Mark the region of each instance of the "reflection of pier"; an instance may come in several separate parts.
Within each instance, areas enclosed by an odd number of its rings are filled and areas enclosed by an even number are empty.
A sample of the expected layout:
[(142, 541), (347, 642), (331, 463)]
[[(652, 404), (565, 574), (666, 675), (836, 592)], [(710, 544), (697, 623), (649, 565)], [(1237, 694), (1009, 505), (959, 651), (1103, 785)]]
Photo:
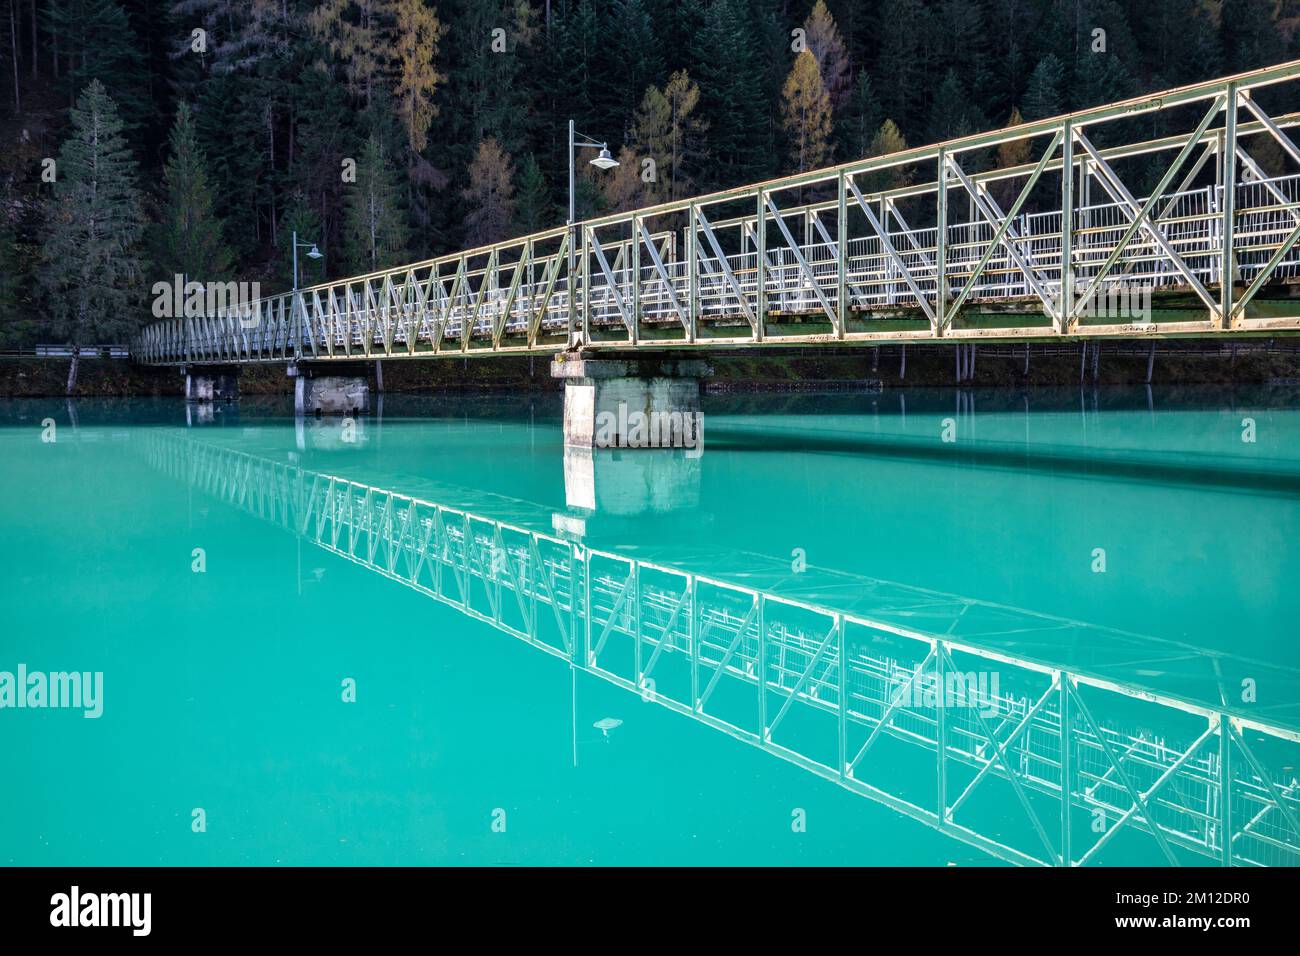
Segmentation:
[(419, 499), (155, 430), (146, 435), (148, 458), (164, 472), (619, 686), (775, 755), (1010, 862), (1029, 864), (1107, 863), (1154, 851), (1171, 863), (1300, 864), (1300, 787), (1294, 778), (1300, 733), (1234, 713), (1128, 686), (1097, 674), (1074, 672), (811, 602), (614, 553)]

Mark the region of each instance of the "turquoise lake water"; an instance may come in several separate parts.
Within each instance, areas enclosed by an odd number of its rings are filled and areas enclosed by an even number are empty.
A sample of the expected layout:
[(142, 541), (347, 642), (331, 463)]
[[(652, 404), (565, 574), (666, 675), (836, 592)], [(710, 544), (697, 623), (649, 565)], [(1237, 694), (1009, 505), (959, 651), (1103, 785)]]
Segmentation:
[[(585, 562), (647, 561), (643, 574), (690, 575), (808, 605), (807, 615), (855, 615), (879, 624), (874, 641), (942, 638), (997, 653), (1004, 691), (1038, 697), (1031, 677), (1064, 669), (1135, 693), (1097, 690), (1091, 716), (1129, 741), (1189, 743), (1201, 708), (1240, 717), (1279, 798), (1293, 808), (1296, 743), (1251, 728), (1300, 729), (1300, 547), (1300, 402), (1284, 390), (930, 391), (705, 397), (703, 453), (633, 451), (565, 459), (559, 396), (389, 397), (356, 422), (293, 420), (291, 404), (268, 400), (188, 409), (181, 401), (0, 402), (0, 670), (103, 672), (102, 717), (51, 708), (0, 709), (0, 744), (9, 785), (0, 790), (0, 865), (665, 864), (986, 865), (1006, 859), (838, 782), (834, 719), (793, 707), (780, 729), (832, 772), (820, 774), (583, 669), (320, 543), (316, 525), (298, 533), (278, 518), (265, 475), (334, 477), (540, 535)], [(901, 735), (864, 757), (857, 779), (919, 806), (934, 792), (934, 756)], [(959, 811), (962, 830), (1042, 855), (1015, 788), (991, 779)], [(1088, 862), (1162, 864), (1166, 853), (1149, 834), (1123, 832)], [(1300, 840), (1275, 808), (1257, 826), (1272, 837), (1269, 862), (1295, 863)], [(744, 673), (720, 680), (715, 711), (743, 728)], [(1210, 827), (1216, 812), (1190, 786), (1176, 794), (1188, 826)], [(681, 653), (655, 659), (666, 695)], [(1097, 837), (1081, 809), (1079, 845)], [(951, 801), (972, 778), (951, 772)], [(769, 725), (786, 698), (765, 697)], [(1191, 708), (1149, 707), (1144, 693)]]

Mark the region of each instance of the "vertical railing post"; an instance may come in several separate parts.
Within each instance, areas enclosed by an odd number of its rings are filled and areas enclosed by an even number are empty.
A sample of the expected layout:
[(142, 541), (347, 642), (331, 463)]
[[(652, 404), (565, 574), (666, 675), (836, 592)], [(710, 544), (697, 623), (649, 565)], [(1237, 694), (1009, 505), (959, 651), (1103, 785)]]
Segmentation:
[(640, 234), (641, 220), (639, 216), (633, 215), (632, 220), (632, 235), (631, 262), (632, 280), (630, 289), (631, 343), (636, 346), (639, 342), (639, 329), (641, 314), (641, 274), (640, 255), (641, 247)]
[(766, 210), (765, 205), (766, 199), (764, 190), (760, 188), (756, 191), (757, 211), (755, 226), (756, 264), (757, 268), (756, 305), (755, 311), (756, 321), (755, 342), (763, 342), (767, 311), (766, 272)]
[(847, 173), (841, 171), (837, 180), (838, 189), (837, 194), (837, 313), (839, 318), (837, 337), (841, 339), (845, 337), (848, 315), (847, 265), (848, 255), (847, 200)]
[(1225, 117), (1222, 159), (1223, 178), (1222, 241), (1222, 262), (1220, 270), (1220, 313), (1218, 327), (1225, 330), (1231, 327), (1232, 317), (1235, 270), (1234, 243), (1238, 89), (1236, 83), (1228, 83), (1225, 105)]
[(940, 338), (944, 335), (947, 318), (948, 289), (946, 274), (947, 241), (948, 227), (948, 204), (947, 185), (948, 177), (946, 148), (939, 148), (937, 155), (938, 168), (936, 181), (937, 187), (935, 273), (936, 284), (935, 303), (935, 336)]
[(687, 259), (687, 304), (688, 318), (687, 341), (692, 343), (696, 341), (698, 326), (699, 309), (698, 292), (698, 239), (696, 223), (696, 206), (692, 203), (688, 205), (687, 230), (685, 240), (685, 247)]
[(1061, 236), (1060, 292), (1058, 298), (1058, 316), (1053, 320), (1057, 334), (1068, 334), (1071, 330), (1071, 317), (1074, 312), (1074, 280), (1072, 268), (1073, 196), (1074, 163), (1073, 158), (1073, 127), (1071, 121), (1065, 120), (1062, 143)]
[(590, 287), (590, 249), (589, 244), (591, 231), (590, 227), (583, 226), (582, 230), (581, 259), (579, 266), (579, 273), (581, 290), (583, 342), (585, 348), (591, 345)]

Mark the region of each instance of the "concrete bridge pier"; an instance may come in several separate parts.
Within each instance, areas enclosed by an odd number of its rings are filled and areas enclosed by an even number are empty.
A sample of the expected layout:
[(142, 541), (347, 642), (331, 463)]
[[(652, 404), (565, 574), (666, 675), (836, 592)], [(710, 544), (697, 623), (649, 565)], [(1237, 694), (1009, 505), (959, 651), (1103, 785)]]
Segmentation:
[(557, 355), (552, 364), (552, 376), (565, 381), (564, 418), (565, 447), (634, 449), (655, 448), (682, 448), (697, 454), (703, 449), (703, 428), (700, 400), (700, 380), (712, 372), (705, 361), (667, 356), (638, 356), (634, 358), (594, 358), (580, 353)]
[(238, 368), (223, 366), (219, 367), (209, 366), (199, 367), (183, 366), (181, 370), (185, 378), (185, 397), (187, 402), (198, 402), (203, 403), (236, 401), (238, 397)]
[(368, 376), (363, 368), (331, 365), (328, 374), (322, 374), (323, 370), (315, 367), (302, 365), (289, 365), (288, 376), (295, 378), (295, 415), (300, 416), (309, 414), (316, 415), (355, 415), (368, 411), (370, 389)]

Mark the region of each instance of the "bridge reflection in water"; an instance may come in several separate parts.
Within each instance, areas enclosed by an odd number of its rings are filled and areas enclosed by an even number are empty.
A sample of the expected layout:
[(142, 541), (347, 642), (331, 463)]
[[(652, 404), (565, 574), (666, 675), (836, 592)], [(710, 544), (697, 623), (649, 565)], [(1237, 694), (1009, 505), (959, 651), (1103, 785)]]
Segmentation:
[[(148, 430), (145, 452), (154, 468), (527, 643), (578, 668), (761, 749), (1000, 858), (1018, 864), (1057, 865), (1163, 860), (1173, 864), (1300, 865), (1300, 787), (1295, 778), (1300, 732), (1293, 723), (1266, 722), (1219, 702), (1237, 699), (1237, 671), (1295, 684), (1294, 672), (1197, 650), (1015, 609), (844, 575), (814, 598), (793, 595), (763, 558), (728, 580), (612, 551), (377, 487), (220, 447), (173, 430)], [(1158, 664), (1204, 669), (1207, 683), (1199, 699), (1134, 684), (1115, 675)], [(1063, 667), (1013, 652), (1017, 646), (1041, 647), (1083, 633), (1096, 665)], [(969, 643), (951, 638), (956, 620), (983, 622), (985, 632), (1016, 641)], [(870, 613), (847, 610), (835, 594), (870, 598)]]

